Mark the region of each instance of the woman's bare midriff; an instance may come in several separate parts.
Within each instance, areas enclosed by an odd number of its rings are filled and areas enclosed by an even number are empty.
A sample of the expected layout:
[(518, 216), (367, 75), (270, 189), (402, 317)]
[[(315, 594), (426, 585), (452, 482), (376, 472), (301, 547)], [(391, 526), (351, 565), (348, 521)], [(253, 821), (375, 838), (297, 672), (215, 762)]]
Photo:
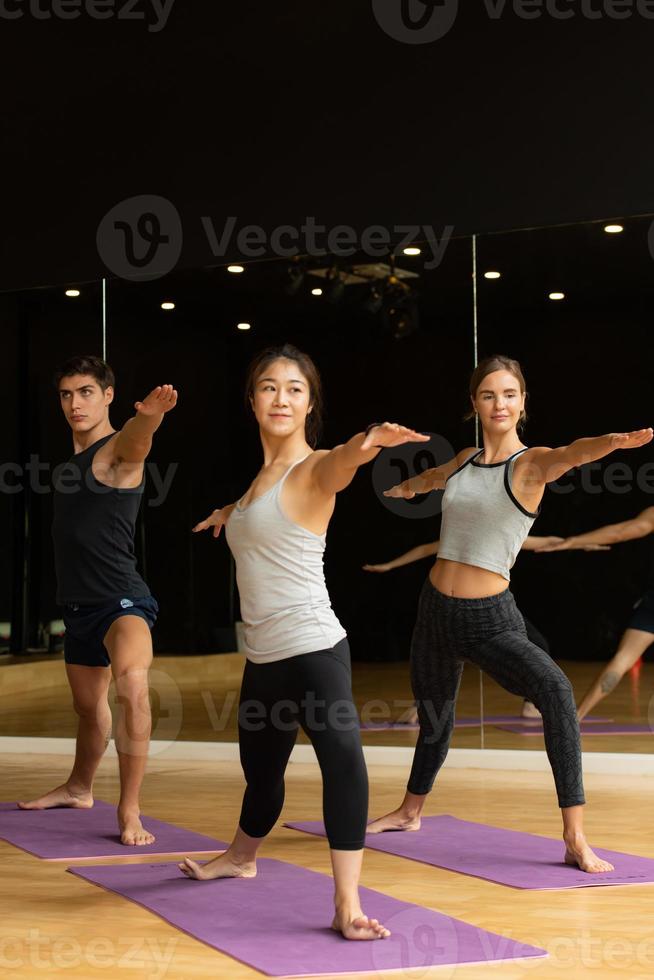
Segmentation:
[(465, 564), (447, 559), (438, 558), (430, 573), (430, 580), (433, 586), (441, 593), (450, 596), (460, 598), (481, 598), (501, 593), (508, 588), (508, 581), (497, 573), (475, 566)]

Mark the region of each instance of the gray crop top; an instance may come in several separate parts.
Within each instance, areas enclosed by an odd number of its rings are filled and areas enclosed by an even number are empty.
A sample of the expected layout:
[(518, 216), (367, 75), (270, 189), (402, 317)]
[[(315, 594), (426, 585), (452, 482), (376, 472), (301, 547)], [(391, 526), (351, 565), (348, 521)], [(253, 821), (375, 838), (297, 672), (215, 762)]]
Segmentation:
[(503, 462), (488, 464), (477, 462), (484, 449), (475, 452), (448, 478), (442, 502), (443, 516), (438, 557), (475, 566), (498, 573), (509, 582), (511, 567), (540, 510), (535, 513), (528, 512), (515, 498), (511, 486), (515, 458), (526, 451), (526, 446)]

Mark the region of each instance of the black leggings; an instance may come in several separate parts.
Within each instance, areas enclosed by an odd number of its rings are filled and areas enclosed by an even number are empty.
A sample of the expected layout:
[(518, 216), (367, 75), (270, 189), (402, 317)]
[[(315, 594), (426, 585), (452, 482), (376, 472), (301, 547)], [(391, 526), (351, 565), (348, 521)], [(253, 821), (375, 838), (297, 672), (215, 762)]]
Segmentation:
[(476, 599), (464, 599), (446, 596), (435, 589), (428, 577), (422, 590), (411, 650), (411, 680), (418, 707), (420, 730), (408, 786), (409, 792), (419, 795), (428, 794), (446, 757), (454, 724), (455, 704), (465, 661), (474, 663), (496, 680), (503, 688), (534, 703), (542, 714), (546, 749), (553, 773), (560, 807), (584, 804), (579, 727), (571, 683), (552, 658), (528, 639), (523, 619), (508, 588), (498, 595)]
[(368, 806), (368, 778), (361, 745), (360, 722), (352, 699), (350, 653), (347, 638), (332, 648), (305, 654), (266, 664), (246, 663), (239, 706), (239, 738), (241, 762), (247, 783), (239, 825), (247, 835), (257, 838), (266, 836), (280, 817), (285, 795), (284, 774), (300, 725), (312, 742), (323, 776), (323, 810), (325, 827), (330, 847), (339, 850), (363, 849)]

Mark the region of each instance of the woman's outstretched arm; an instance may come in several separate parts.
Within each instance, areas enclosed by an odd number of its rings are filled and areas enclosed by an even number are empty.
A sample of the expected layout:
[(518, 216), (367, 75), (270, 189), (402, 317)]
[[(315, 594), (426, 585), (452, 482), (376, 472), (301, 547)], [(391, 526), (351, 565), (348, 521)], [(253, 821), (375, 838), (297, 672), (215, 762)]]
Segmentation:
[(438, 541), (423, 544), (415, 547), (394, 559), (382, 564), (367, 564), (363, 566), (363, 570), (375, 572), (386, 572), (394, 569), (437, 554), (440, 541)]
[[(378, 564), (367, 564), (362, 566), (364, 570), (375, 572), (386, 572), (428, 557), (437, 555), (440, 541), (436, 541), (417, 546), (389, 562)], [(562, 537), (550, 536), (535, 536), (529, 535), (522, 544), (521, 550), (529, 551), (546, 550), (547, 546), (552, 546), (565, 541)]]
[(478, 451), (477, 447), (469, 447), (461, 451), (453, 458), (440, 466), (428, 469), (384, 492), (385, 497), (410, 499), (419, 494), (428, 493), (434, 490), (444, 489), (447, 479), (471, 456)]
[(571, 469), (602, 458), (617, 450), (638, 448), (650, 442), (654, 434), (650, 427), (626, 433), (611, 433), (597, 437), (578, 439), (566, 446), (556, 448), (534, 447), (525, 453), (522, 461), (516, 464), (516, 468), (524, 469), (526, 481), (541, 484), (554, 482)]
[(216, 538), (221, 534), (222, 527), (226, 525), (232, 512), (237, 503), (233, 503), (222, 508), (215, 509), (208, 518), (200, 522), (192, 528), (193, 532), (203, 531), (213, 527), (213, 537)]
[(563, 550), (608, 548), (612, 545), (644, 537), (654, 531), (654, 506), (645, 509), (634, 518), (614, 524), (602, 526), (592, 531), (577, 535), (573, 535), (563, 540), (559, 543), (538, 548), (539, 551), (556, 551)]
[(316, 451), (307, 461), (311, 469), (311, 477), (314, 485), (324, 496), (332, 496), (344, 489), (350, 484), (359, 467), (375, 459), (381, 449), (405, 444), (410, 442), (419, 443), (429, 442), (430, 437), (400, 424), (385, 422), (375, 426), (367, 433), (358, 433), (346, 443), (331, 450)]

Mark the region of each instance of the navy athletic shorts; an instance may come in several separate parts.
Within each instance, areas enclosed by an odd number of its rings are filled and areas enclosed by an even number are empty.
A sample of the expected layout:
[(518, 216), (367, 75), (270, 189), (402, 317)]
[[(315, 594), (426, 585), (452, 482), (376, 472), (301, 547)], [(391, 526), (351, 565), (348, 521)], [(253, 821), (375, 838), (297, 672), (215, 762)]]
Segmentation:
[(111, 624), (118, 618), (128, 615), (134, 615), (144, 619), (150, 628), (155, 624), (159, 608), (153, 596), (133, 599), (126, 597), (99, 604), (89, 605), (68, 604), (63, 606), (63, 618), (65, 626), (64, 649), (64, 659), (66, 663), (95, 667), (109, 667), (110, 661), (104, 639)]
[(631, 617), (627, 625), (628, 628), (644, 631), (654, 634), (654, 591), (648, 591), (634, 605)]

